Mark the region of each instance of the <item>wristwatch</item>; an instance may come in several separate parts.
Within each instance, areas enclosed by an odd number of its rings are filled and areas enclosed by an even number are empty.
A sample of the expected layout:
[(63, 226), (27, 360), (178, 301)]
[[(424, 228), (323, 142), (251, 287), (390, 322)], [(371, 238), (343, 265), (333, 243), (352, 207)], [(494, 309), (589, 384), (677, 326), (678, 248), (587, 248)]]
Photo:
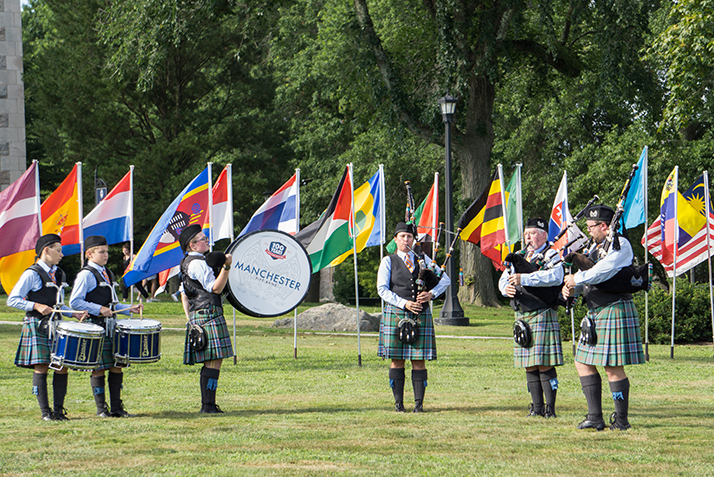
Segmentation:
[(223, 265), (223, 267), (222, 268), (227, 271), (231, 270), (230, 269), (230, 266), (228, 265)]

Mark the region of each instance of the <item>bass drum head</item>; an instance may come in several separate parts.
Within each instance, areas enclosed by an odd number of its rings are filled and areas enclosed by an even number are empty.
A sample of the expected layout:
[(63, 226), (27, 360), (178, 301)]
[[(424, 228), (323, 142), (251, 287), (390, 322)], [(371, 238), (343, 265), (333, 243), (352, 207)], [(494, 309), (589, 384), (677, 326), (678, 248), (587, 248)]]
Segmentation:
[(225, 251), (233, 256), (227, 284), (227, 299), (235, 308), (248, 315), (258, 317), (273, 317), (283, 315), (295, 309), (303, 300), (308, 292), (312, 270), (310, 259), (306, 250), (292, 235), (276, 230), (255, 231), (237, 239)]

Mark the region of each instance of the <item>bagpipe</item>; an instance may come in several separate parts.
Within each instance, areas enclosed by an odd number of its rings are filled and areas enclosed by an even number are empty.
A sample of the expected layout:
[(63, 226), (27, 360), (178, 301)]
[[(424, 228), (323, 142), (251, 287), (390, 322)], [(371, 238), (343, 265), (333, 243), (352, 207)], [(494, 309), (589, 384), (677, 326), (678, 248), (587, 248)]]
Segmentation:
[[(652, 279), (652, 263), (642, 265), (630, 265), (619, 270), (615, 276), (603, 282), (593, 286), (601, 291), (609, 293), (634, 293), (641, 290), (649, 291)], [(611, 246), (616, 250), (620, 249), (619, 235), (617, 230), (624, 211), (625, 201), (633, 178), (638, 168), (634, 163), (631, 171), (620, 195), (613, 218), (611, 219), (605, 241), (599, 254), (606, 255)], [(581, 253), (576, 251), (566, 255), (563, 260), (566, 267), (574, 266), (579, 270), (587, 270), (593, 267), (595, 263), (588, 254)], [(591, 204), (593, 199), (588, 204), (578, 215), (579, 218)]]
[[(511, 269), (511, 273), (527, 274), (542, 270), (548, 270), (553, 268), (561, 263), (559, 255), (554, 252), (548, 256), (546, 252), (553, 249), (546, 248), (532, 257), (530, 262), (526, 258), (530, 244), (525, 248), (519, 251), (510, 253), (505, 257), (504, 261)], [(522, 290), (518, 299), (524, 305), (529, 308), (542, 308), (542, 306), (532, 304), (529, 299), (529, 295), (533, 297), (547, 306), (556, 306), (559, 302), (560, 286), (546, 287), (540, 287), (522, 286)]]

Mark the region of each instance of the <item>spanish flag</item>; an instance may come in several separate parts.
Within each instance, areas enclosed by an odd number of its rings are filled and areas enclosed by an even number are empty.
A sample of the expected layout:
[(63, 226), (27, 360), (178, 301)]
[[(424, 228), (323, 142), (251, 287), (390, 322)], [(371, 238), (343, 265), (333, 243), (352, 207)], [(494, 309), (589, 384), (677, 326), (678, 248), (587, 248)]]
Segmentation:
[[(79, 253), (81, 240), (80, 226), (82, 211), (79, 195), (81, 188), (81, 163), (76, 163), (72, 171), (52, 194), (41, 204), (42, 234), (56, 234), (61, 236), (64, 255)], [(22, 273), (34, 263), (35, 253), (34, 249), (17, 253), (0, 259), (0, 279), (6, 292), (10, 292), (19, 279)]]
[(495, 267), (499, 270), (504, 270), (503, 257), (509, 252), (506, 244), (506, 233), (503, 203), (503, 187), (497, 170), (492, 179), (482, 193), (469, 207), (460, 218), (457, 225), (461, 230), (460, 236), (462, 240), (471, 242), (479, 246), (482, 254), (491, 259)]

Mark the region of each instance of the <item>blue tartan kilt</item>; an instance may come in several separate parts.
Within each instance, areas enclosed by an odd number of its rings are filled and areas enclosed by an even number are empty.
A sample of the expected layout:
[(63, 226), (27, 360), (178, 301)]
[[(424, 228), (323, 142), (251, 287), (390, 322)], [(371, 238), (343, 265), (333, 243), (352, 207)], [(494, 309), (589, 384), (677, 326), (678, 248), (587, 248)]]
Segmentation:
[(190, 323), (201, 326), (204, 330), (207, 343), (205, 348), (199, 351), (194, 351), (190, 349), (189, 340), (189, 327), (187, 323), (185, 340), (184, 355), (184, 364), (191, 365), (208, 361), (233, 357), (234, 355), (232, 343), (228, 327), (224, 317), (222, 307), (212, 307), (205, 310), (200, 310), (190, 313), (189, 317)]
[(559, 366), (564, 364), (559, 322), (558, 321), (557, 311), (551, 308), (524, 313), (518, 313), (517, 317), (523, 320), (530, 328), (532, 337), (530, 346), (525, 349), (514, 342), (514, 366), (519, 367), (548, 366)]
[[(380, 323), (380, 328), (378, 352), (379, 356), (386, 359), (425, 360), (437, 360), (434, 325), (429, 305), (425, 303), (424, 310), (419, 314), (415, 314), (386, 303), (385, 312)], [(397, 334), (398, 321), (406, 316), (418, 320), (418, 338), (413, 344), (406, 344), (399, 341)]]
[(588, 311), (587, 315), (594, 321), (596, 328), (596, 341), (595, 345), (588, 345), (579, 339), (575, 356), (575, 361), (589, 365), (611, 367), (638, 364), (646, 362), (642, 346), (638, 314), (632, 300), (623, 300), (605, 306)]
[(51, 350), (51, 339), (38, 333), (38, 326), (40, 320), (36, 317), (31, 317), (25, 316), (20, 339), (14, 362), (16, 366), (21, 367), (33, 368), (36, 364), (50, 364)]

